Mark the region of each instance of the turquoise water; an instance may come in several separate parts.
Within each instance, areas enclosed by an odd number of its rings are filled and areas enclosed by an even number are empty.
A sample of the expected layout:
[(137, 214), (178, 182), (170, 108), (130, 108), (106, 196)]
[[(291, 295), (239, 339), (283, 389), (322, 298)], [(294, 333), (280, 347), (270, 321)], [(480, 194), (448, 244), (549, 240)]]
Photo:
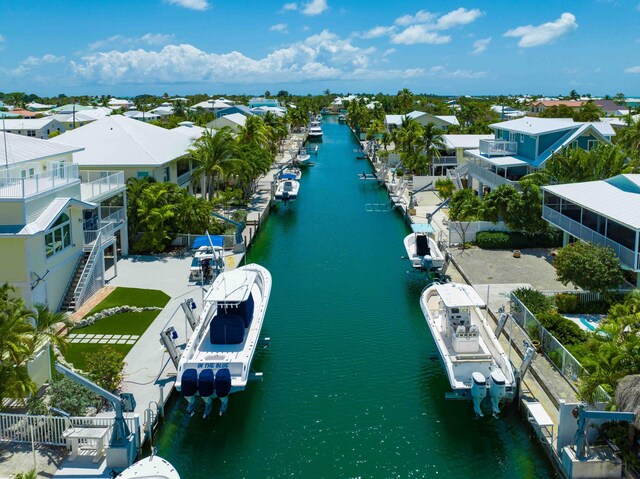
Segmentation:
[(554, 477), (552, 469), (524, 421), (512, 410), (499, 419), (490, 417), (475, 419), (470, 403), (443, 400), (448, 385), (417, 301), (425, 280), (406, 260), (402, 239), (410, 231), (397, 213), (366, 213), (364, 205), (389, 201), (385, 192), (374, 182), (358, 180), (359, 173), (372, 171), (367, 161), (355, 159), (357, 145), (348, 128), (332, 118), (323, 123), (324, 136), (315, 165), (304, 170), (298, 202), (275, 208), (250, 249), (248, 261), (260, 263), (271, 271), (274, 283), (262, 335), (271, 337), (271, 347), (258, 352), (252, 367), (265, 373), (264, 383), (251, 383), (246, 391), (232, 396), (226, 416), (203, 419), (197, 414), (191, 419), (185, 413), (186, 402), (178, 397), (167, 410), (167, 420), (157, 438), (158, 454), (173, 463), (184, 478), (388, 478), (392, 477), (503, 478)]

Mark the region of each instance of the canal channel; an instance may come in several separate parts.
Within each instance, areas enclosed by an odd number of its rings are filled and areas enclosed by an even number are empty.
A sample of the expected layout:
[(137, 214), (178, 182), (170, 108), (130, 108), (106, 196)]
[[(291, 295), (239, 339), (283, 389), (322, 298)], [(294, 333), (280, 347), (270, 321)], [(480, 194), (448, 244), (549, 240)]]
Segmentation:
[(264, 382), (250, 384), (246, 391), (232, 396), (226, 416), (187, 416), (185, 400), (177, 396), (167, 408), (167, 417), (155, 442), (160, 455), (174, 464), (184, 479), (227, 478), (387, 478), (391, 477), (504, 478), (555, 477), (552, 468), (526, 423), (515, 410), (506, 411), (500, 418), (475, 418), (471, 404), (443, 399), (448, 385), (418, 303), (425, 277), (411, 270), (401, 241), (409, 230), (399, 214), (367, 205), (388, 203), (388, 196), (376, 182), (359, 180), (359, 175), (373, 171), (366, 160), (357, 160), (357, 144), (348, 127), (331, 118), (324, 118), (324, 135), (315, 164), (304, 171), (297, 203), (276, 206), (250, 248), (247, 260), (267, 267), (273, 276), (273, 288), (262, 334), (271, 338), (270, 348), (258, 352), (252, 367), (264, 373)]

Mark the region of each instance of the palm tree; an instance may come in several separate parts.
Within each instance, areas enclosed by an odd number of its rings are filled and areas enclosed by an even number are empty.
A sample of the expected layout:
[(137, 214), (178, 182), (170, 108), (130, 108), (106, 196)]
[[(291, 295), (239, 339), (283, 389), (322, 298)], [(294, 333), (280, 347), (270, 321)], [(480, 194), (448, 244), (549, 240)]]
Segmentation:
[(265, 124), (259, 115), (254, 115), (247, 118), (244, 126), (240, 128), (238, 135), (238, 141), (242, 144), (247, 144), (254, 143), (261, 147), (265, 147), (268, 146), (268, 136), (269, 134)]
[(413, 107), (414, 103), (414, 96), (410, 90), (405, 88), (397, 93), (397, 101), (401, 112), (405, 114), (411, 111)]
[(215, 132), (212, 130), (206, 130), (204, 134), (194, 143), (194, 147), (190, 151), (194, 161), (198, 165), (192, 174), (192, 184), (196, 185), (198, 181), (202, 181), (201, 187), (203, 196), (210, 200), (213, 196), (217, 181), (225, 173), (225, 169), (232, 161), (234, 157), (234, 146), (235, 142), (229, 127), (225, 127)]
[(423, 127), (423, 135), (422, 133), (423, 146), (428, 161), (431, 165), (433, 163), (433, 159), (437, 158), (439, 159), (441, 155), (441, 150), (444, 150), (446, 147), (442, 133), (433, 123), (429, 123)]
[(630, 156), (636, 159), (640, 159), (640, 119), (635, 119), (630, 113), (626, 118), (627, 126), (617, 133), (615, 139), (617, 144)]
[(35, 323), (35, 332), (33, 340), (33, 347), (37, 347), (41, 340), (46, 338), (48, 340), (59, 349), (64, 352), (67, 346), (67, 340), (63, 332), (62, 326), (68, 328), (72, 328), (72, 322), (68, 319), (66, 314), (62, 312), (55, 312), (50, 310), (46, 305), (39, 304), (35, 305), (32, 317)]

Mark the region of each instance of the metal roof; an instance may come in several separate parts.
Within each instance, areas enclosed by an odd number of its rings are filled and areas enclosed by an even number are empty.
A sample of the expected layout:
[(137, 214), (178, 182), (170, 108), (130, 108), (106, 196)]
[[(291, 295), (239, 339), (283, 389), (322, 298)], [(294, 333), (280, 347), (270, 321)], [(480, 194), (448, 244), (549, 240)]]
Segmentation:
[(479, 149), (479, 140), (487, 140), (494, 139), (494, 135), (490, 134), (486, 135), (462, 134), (446, 134), (442, 137), (447, 148), (454, 149), (460, 148), (467, 149)]
[(640, 174), (631, 174), (629, 175), (621, 175), (605, 180), (549, 186), (542, 187), (543, 189), (608, 218), (628, 226), (636, 230), (640, 230)]
[(186, 154), (191, 146), (191, 140), (185, 136), (167, 129), (129, 118), (123, 115), (112, 115), (67, 132), (47, 141), (56, 143), (76, 145), (85, 149), (74, 156), (74, 162), (82, 166), (151, 166), (156, 167), (164, 165)]
[[(54, 143), (50, 140), (44, 140), (17, 134), (7, 133), (0, 133), (0, 168), (6, 164), (16, 164), (31, 161), (40, 160), (56, 156), (82, 151), (83, 147), (77, 147), (68, 145), (63, 142), (58, 143)], [(6, 137), (6, 143), (7, 157), (5, 153), (4, 143)], [(26, 120), (30, 122), (36, 120)]]

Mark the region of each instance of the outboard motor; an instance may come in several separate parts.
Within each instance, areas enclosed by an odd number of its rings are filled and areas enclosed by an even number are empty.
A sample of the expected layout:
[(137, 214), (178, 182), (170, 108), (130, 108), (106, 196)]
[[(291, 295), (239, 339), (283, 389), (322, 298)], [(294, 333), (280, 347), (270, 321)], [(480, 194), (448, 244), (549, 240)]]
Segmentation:
[(203, 399), (205, 403), (205, 410), (203, 414), (203, 418), (207, 418), (211, 410), (213, 397), (214, 393), (214, 371), (211, 369), (205, 369), (200, 372), (198, 379), (198, 391), (200, 395)]
[(192, 416), (195, 409), (195, 403), (196, 395), (198, 388), (198, 378), (196, 369), (191, 368), (185, 370), (182, 376), (181, 381), (181, 390), (182, 394), (188, 402), (187, 412)]
[(486, 380), (483, 374), (476, 371), (472, 373), (471, 398), (472, 396), (474, 410), (477, 415), (481, 417), (483, 416), (480, 405), (482, 401), (486, 396), (487, 391)]
[(220, 417), (225, 413), (228, 406), (228, 395), (231, 390), (231, 377), (230, 370), (226, 368), (217, 370), (215, 377), (215, 389), (217, 396), (221, 399)]
[(433, 264), (432, 258), (429, 256), (423, 256), (421, 259), (421, 268), (427, 271), (431, 271)]
[(500, 402), (506, 395), (506, 379), (502, 371), (498, 370), (494, 370), (491, 374), (489, 384), (489, 393), (492, 407), (494, 415), (500, 412), (499, 406)]

